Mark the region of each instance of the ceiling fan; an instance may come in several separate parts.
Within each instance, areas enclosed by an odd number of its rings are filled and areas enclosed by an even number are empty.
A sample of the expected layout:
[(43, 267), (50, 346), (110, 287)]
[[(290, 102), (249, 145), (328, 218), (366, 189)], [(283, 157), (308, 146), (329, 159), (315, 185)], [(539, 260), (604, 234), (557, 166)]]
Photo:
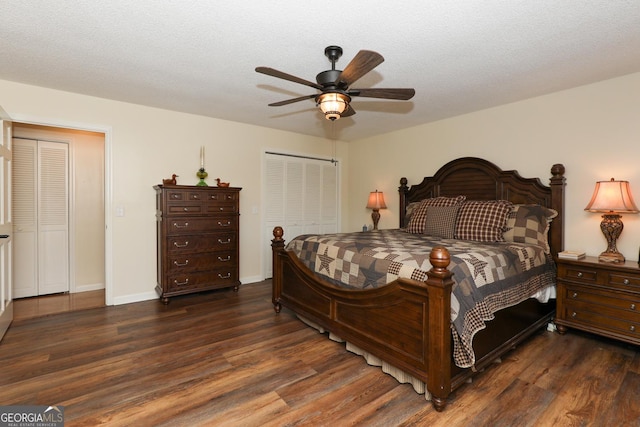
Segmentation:
[(373, 51), (361, 50), (343, 70), (335, 70), (335, 63), (342, 55), (343, 51), (341, 47), (335, 46), (328, 46), (325, 50), (325, 54), (332, 63), (331, 70), (320, 72), (316, 77), (316, 83), (267, 67), (256, 67), (256, 72), (312, 87), (320, 91), (319, 94), (308, 95), (269, 104), (269, 106), (281, 106), (313, 98), (328, 120), (334, 121), (340, 118), (354, 115), (355, 111), (351, 105), (351, 98), (357, 96), (375, 98), (401, 100), (410, 100), (415, 94), (415, 90), (411, 88), (379, 88), (351, 89), (350, 85), (382, 63), (384, 59), (381, 55)]

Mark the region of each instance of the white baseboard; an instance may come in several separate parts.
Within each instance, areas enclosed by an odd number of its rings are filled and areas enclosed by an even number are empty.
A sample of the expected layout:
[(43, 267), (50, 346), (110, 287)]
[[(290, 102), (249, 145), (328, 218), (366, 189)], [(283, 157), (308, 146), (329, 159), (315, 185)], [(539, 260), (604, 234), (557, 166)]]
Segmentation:
[(105, 288), (105, 284), (103, 283), (96, 283), (94, 284), (76, 285), (71, 293), (77, 293), (91, 291), (100, 290), (104, 290)]
[(112, 305), (119, 305), (132, 303), (151, 300), (158, 299), (158, 294), (154, 291), (136, 294), (125, 295), (118, 297), (114, 297), (113, 302), (115, 303)]

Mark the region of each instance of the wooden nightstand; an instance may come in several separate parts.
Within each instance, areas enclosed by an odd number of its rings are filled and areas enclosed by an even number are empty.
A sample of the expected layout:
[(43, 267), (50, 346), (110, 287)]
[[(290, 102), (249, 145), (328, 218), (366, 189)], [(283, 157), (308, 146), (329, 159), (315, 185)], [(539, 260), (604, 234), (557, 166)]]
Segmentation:
[(600, 263), (596, 257), (587, 257), (579, 260), (556, 259), (558, 270), (557, 285), (557, 305), (555, 322), (560, 333), (565, 333), (568, 327), (574, 328), (640, 345), (640, 268), (637, 262), (613, 263)]

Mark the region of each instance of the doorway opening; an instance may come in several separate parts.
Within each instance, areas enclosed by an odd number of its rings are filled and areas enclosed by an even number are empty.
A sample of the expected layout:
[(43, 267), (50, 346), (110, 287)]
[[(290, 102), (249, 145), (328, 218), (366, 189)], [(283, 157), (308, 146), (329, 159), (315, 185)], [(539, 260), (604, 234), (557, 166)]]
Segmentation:
[[(28, 265), (23, 262), (14, 262), (14, 277), (24, 280), (14, 280), (14, 290), (26, 285), (34, 287), (34, 291), (21, 289), (16, 294), (14, 315), (18, 318), (22, 316), (32, 317), (63, 311), (70, 311), (97, 306), (104, 306), (106, 301), (105, 234), (106, 225), (105, 216), (105, 133), (44, 125), (13, 122), (13, 141), (41, 141), (45, 144), (62, 144), (68, 146), (68, 243), (67, 248), (63, 248), (64, 256), (47, 257), (47, 252), (56, 251), (55, 247), (38, 246), (38, 232), (34, 233), (35, 239), (25, 239), (26, 243), (36, 241), (35, 249), (29, 245), (20, 245), (16, 238), (14, 261), (34, 253), (37, 263), (46, 263), (48, 259), (54, 259), (58, 262), (66, 262), (68, 267), (68, 288), (50, 295), (46, 290), (38, 292), (38, 283), (45, 283), (54, 270), (48, 269), (43, 265)], [(13, 188), (14, 207), (21, 196), (20, 175), (16, 175), (14, 170)], [(18, 235), (25, 226), (18, 221), (14, 221), (14, 235)], [(37, 218), (34, 227), (38, 228)], [(24, 270), (21, 275), (18, 267)], [(46, 235), (42, 240), (47, 241)]]

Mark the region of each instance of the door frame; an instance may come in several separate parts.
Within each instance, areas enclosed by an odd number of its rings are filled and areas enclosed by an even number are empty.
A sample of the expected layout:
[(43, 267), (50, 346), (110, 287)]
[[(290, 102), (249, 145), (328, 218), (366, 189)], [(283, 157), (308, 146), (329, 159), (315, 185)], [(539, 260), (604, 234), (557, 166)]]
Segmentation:
[(113, 268), (112, 245), (112, 220), (110, 214), (112, 211), (112, 128), (110, 125), (82, 123), (48, 119), (26, 115), (16, 114), (11, 116), (13, 122), (44, 126), (47, 126), (103, 133), (105, 138), (104, 145), (104, 191), (105, 245), (105, 305), (114, 305), (113, 286)]

